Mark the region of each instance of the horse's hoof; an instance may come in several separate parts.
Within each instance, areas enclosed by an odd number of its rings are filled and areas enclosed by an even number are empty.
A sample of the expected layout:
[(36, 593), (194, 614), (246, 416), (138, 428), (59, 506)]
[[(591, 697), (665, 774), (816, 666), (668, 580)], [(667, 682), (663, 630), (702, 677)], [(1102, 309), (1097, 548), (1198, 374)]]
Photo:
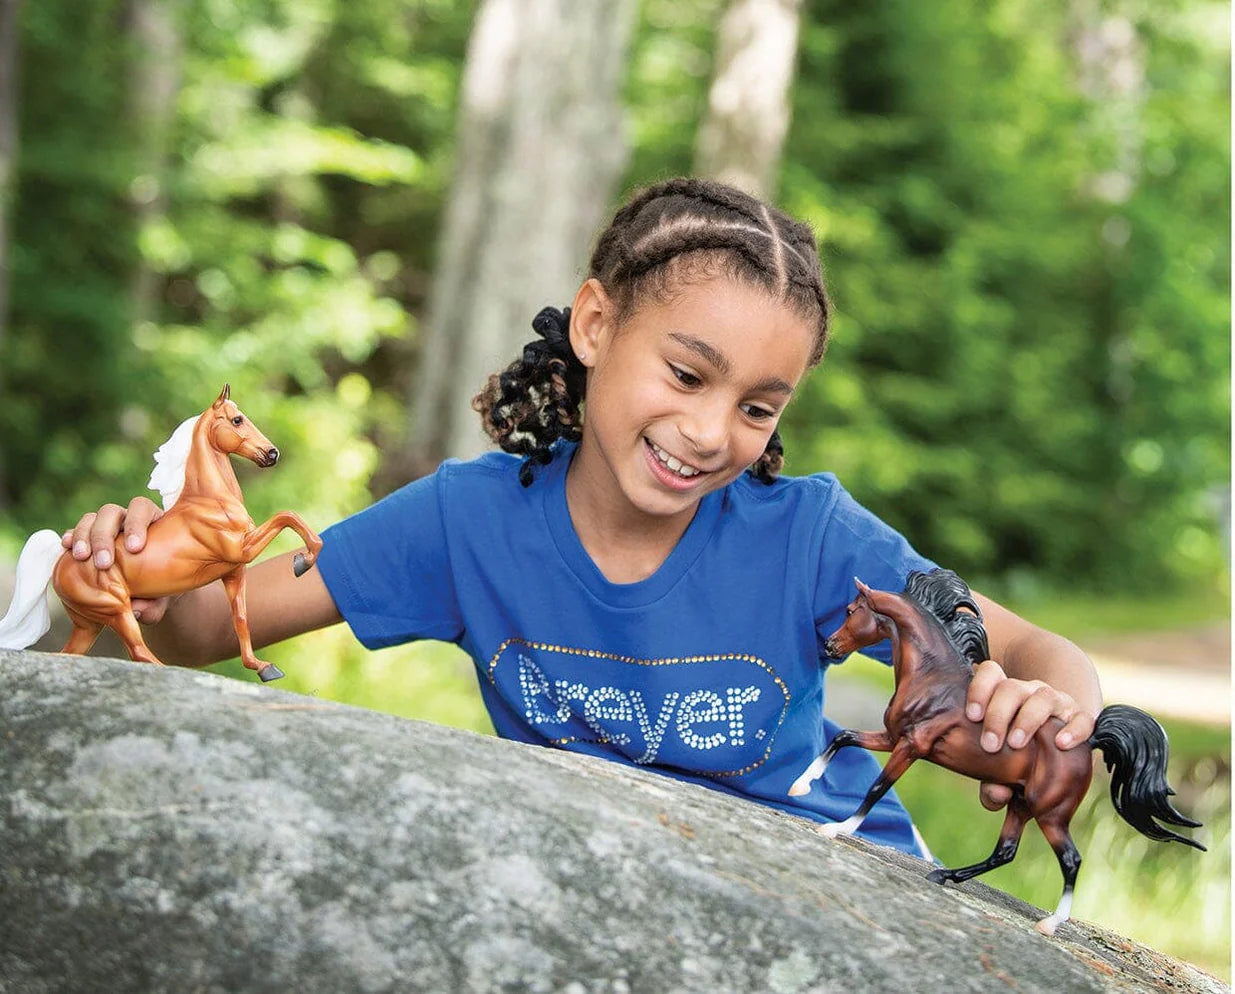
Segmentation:
[(296, 577), (301, 576), (311, 568), (313, 564), (304, 553), (298, 553), (294, 556), (293, 563), (293, 570)]
[(951, 876), (948, 870), (940, 868), (931, 871), (927, 874), (926, 879), (931, 882), (941, 885), (945, 884), (951, 880)]
[(284, 674), (278, 667), (273, 664), (267, 664), (259, 670), (258, 674), (262, 682), (268, 682), (282, 678)]
[(1054, 936), (1058, 925), (1060, 921), (1054, 914), (1043, 919), (1036, 923), (1035, 928), (1039, 933), (1045, 936)]

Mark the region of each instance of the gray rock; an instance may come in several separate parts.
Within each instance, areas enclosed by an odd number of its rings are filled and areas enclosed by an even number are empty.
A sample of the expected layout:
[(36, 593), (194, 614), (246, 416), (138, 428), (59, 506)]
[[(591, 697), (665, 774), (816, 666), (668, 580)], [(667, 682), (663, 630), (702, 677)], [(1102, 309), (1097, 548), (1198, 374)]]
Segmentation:
[(825, 841), (803, 820), (637, 769), (401, 719), (197, 672), (28, 652), (0, 653), (0, 990), (34, 994), (72, 991), (279, 992), (664, 992), (1019, 991), (1066, 992), (1223, 991), (1229, 988), (1195, 969), (1085, 923), (1067, 923), (1052, 940), (1033, 931), (1040, 912), (978, 883), (943, 889), (924, 881), (922, 862), (852, 840)]

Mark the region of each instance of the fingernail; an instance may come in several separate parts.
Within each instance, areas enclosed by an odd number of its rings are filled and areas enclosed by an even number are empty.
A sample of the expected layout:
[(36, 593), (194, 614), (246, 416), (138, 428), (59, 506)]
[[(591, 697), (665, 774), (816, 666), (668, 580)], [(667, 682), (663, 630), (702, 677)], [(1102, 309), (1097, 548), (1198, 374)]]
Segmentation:
[(1067, 748), (1071, 746), (1074, 740), (1072, 733), (1066, 732), (1062, 732), (1057, 738), (1057, 744), (1062, 748)]
[(88, 555), (89, 549), (88, 543), (83, 540), (75, 543), (73, 547), (73, 555), (78, 558), (84, 558)]
[(981, 743), (984, 749), (989, 752), (997, 751), (999, 745), (999, 739), (994, 733), (988, 732), (982, 736)]
[(1008, 740), (1010, 745), (1014, 748), (1019, 748), (1026, 742), (1026, 736), (1023, 730), (1019, 729), (1014, 729), (1011, 733)]
[(126, 549), (131, 552), (136, 552), (138, 548), (139, 542), (137, 536), (131, 535), (126, 537), (125, 544)]
[(143, 613), (139, 610), (134, 610), (133, 613), (135, 619), (140, 621)]
[(112, 553), (108, 550), (104, 549), (99, 551), (95, 555), (95, 563), (98, 568), (107, 568), (111, 565), (112, 559)]
[(971, 720), (980, 720), (982, 716), (982, 709), (980, 705), (976, 703), (969, 703), (966, 708), (966, 715)]

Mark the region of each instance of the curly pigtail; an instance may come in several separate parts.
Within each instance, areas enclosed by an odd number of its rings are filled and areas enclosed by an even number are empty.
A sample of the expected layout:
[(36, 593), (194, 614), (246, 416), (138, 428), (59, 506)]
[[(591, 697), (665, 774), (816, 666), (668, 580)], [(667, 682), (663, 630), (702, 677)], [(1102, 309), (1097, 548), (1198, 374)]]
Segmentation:
[(559, 439), (578, 441), (581, 437), (581, 410), (585, 389), (586, 370), (574, 352), (569, 339), (570, 308), (545, 307), (533, 318), (532, 327), (541, 338), (526, 345), (521, 356), (500, 373), (491, 375), (485, 387), (473, 398), (472, 408), (481, 414), (486, 433), (505, 451), (526, 457), (518, 475), (523, 486), (529, 486), (533, 479), (533, 466), (548, 464), (552, 458), (551, 447)]

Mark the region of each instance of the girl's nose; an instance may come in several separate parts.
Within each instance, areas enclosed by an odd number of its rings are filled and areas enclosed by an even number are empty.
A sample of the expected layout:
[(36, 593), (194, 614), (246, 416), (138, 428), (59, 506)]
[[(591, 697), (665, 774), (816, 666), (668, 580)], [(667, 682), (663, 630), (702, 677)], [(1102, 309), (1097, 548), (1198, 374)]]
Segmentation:
[(708, 416), (703, 412), (692, 418), (683, 418), (679, 423), (679, 431), (682, 436), (693, 449), (695, 454), (706, 457), (714, 455), (723, 449), (728, 432), (728, 425), (724, 417)]

